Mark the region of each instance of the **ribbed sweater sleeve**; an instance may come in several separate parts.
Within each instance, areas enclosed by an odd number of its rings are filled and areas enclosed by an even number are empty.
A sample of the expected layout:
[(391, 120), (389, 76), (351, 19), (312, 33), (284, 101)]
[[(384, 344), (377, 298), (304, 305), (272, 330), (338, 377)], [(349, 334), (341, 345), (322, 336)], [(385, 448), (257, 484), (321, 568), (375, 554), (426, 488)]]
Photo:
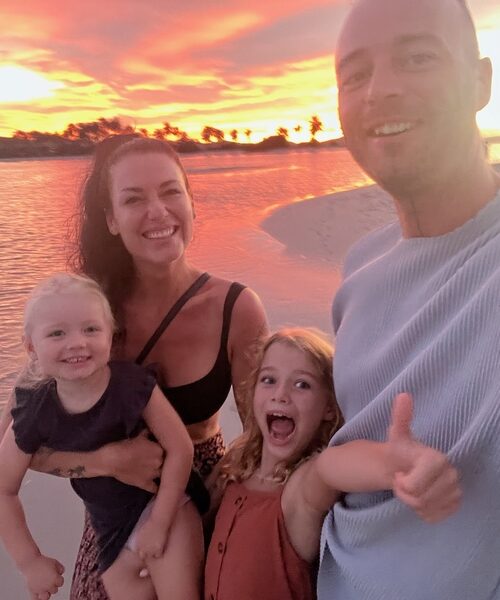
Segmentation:
[(359, 438), (384, 440), (389, 422), (392, 402), (398, 392), (409, 391), (414, 397), (413, 433), (421, 442), (446, 452), (459, 471), (464, 494), (461, 510), (442, 523), (430, 525), (422, 521), (389, 492), (373, 494), (351, 494), (335, 506), (325, 521), (322, 538), (322, 555), (318, 585), (319, 600), (483, 600), (500, 599), (500, 194), (461, 228), (440, 237), (403, 239), (398, 225), (393, 224), (366, 237), (351, 252), (346, 261), (344, 281), (333, 303), (333, 323), (336, 336), (334, 375), (336, 393), (347, 423), (333, 438), (332, 445)]

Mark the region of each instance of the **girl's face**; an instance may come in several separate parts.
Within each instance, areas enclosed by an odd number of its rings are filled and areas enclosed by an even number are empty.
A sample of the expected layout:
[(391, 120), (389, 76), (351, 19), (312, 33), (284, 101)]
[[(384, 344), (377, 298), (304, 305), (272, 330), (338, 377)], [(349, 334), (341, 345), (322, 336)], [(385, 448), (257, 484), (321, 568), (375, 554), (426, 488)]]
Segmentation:
[(24, 342), (28, 352), (35, 355), (43, 374), (59, 380), (75, 381), (90, 378), (106, 366), (109, 360), (112, 338), (112, 328), (106, 317), (101, 299), (95, 294), (73, 292), (39, 298), (30, 325), (30, 331)]
[(144, 154), (132, 154), (124, 156), (110, 168), (110, 183), (111, 209), (107, 214), (108, 228), (113, 235), (120, 235), (136, 266), (147, 265), (163, 266), (183, 257), (186, 248), (192, 238), (193, 220), (192, 200), (187, 190), (181, 168), (168, 156), (157, 151)]
[(332, 390), (326, 390), (316, 367), (310, 357), (304, 352), (284, 342), (276, 342), (269, 347), (264, 356), (258, 376), (253, 402), (254, 414), (263, 436), (263, 446), (262, 453), (263, 461), (277, 462), (298, 457), (303, 453), (315, 437), (322, 422), (333, 418), (333, 411), (329, 404)]

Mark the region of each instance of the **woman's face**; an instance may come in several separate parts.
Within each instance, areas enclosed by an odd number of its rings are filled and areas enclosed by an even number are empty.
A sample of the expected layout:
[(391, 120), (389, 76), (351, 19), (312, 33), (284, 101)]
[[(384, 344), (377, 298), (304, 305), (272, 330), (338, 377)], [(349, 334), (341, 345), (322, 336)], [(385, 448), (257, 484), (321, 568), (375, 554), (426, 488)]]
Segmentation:
[(187, 190), (182, 171), (175, 161), (165, 154), (156, 152), (141, 154), (132, 154), (124, 156), (110, 168), (110, 186), (111, 208), (106, 217), (109, 230), (114, 235), (120, 235), (137, 268), (148, 265), (163, 265), (171, 263), (184, 257), (185, 250), (192, 238), (193, 220), (192, 200)]

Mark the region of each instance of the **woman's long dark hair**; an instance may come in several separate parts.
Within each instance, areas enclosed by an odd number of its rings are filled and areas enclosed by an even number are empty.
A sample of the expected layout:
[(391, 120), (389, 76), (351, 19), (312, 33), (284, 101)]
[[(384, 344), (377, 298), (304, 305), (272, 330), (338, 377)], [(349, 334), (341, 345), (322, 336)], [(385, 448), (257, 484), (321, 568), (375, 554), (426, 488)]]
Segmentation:
[(123, 302), (130, 292), (132, 287), (134, 270), (132, 258), (119, 235), (112, 235), (107, 227), (106, 214), (112, 207), (110, 195), (110, 168), (125, 156), (133, 154), (162, 153), (172, 159), (180, 168), (183, 174), (187, 191), (191, 195), (190, 189), (184, 169), (177, 154), (167, 142), (134, 134), (110, 136), (96, 146), (93, 162), (83, 187), (80, 199), (78, 222), (76, 237), (77, 247), (73, 262), (75, 270), (91, 277), (98, 282), (107, 295), (119, 327), (123, 329), (122, 314)]

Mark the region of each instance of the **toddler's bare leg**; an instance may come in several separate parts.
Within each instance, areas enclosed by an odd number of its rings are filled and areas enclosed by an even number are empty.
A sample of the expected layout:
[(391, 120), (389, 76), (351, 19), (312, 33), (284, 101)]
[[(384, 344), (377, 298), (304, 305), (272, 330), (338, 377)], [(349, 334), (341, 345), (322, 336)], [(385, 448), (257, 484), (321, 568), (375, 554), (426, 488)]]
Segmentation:
[(142, 578), (139, 577), (140, 570), (144, 567), (144, 563), (136, 553), (124, 548), (115, 561), (102, 575), (102, 580), (108, 596), (110, 600), (156, 600), (156, 594), (150, 577)]
[(201, 589), (204, 555), (203, 534), (201, 520), (197, 510), (192, 502), (186, 502), (179, 510), (171, 528), (166, 549), (162, 557), (158, 559), (147, 559), (146, 564), (154, 585), (158, 600), (196, 600), (201, 598)]

